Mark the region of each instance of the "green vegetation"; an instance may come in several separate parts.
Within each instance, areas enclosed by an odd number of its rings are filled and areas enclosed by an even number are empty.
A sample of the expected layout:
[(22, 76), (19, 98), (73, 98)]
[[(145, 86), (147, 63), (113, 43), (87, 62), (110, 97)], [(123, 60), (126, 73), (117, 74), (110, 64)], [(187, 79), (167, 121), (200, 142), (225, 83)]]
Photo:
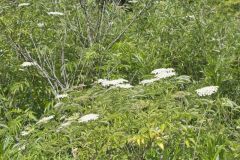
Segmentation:
[[(190, 159), (223, 160), (240, 159), (240, 42), (239, 1), (205, 0), (192, 1), (170, 0), (157, 1), (151, 0), (139, 0), (135, 3), (127, 4), (130, 10), (112, 3), (97, 4), (95, 0), (58, 0), (54, 1), (40, 0), (22, 1), (18, 2), (6, 0), (1, 0), (0, 5), (0, 69), (0, 155), (1, 159), (99, 159), (160, 159), (164, 160), (173, 159)], [(175, 68), (176, 75), (158, 80), (151, 84), (142, 85), (140, 81), (152, 78), (151, 71), (160, 68)], [(97, 83), (98, 79), (117, 79), (126, 78), (133, 87), (125, 89), (121, 88), (104, 87)], [(218, 86), (218, 92), (208, 96), (199, 96), (195, 90), (207, 86)], [(97, 114), (94, 120), (87, 122), (80, 122), (79, 118), (88, 114)]]

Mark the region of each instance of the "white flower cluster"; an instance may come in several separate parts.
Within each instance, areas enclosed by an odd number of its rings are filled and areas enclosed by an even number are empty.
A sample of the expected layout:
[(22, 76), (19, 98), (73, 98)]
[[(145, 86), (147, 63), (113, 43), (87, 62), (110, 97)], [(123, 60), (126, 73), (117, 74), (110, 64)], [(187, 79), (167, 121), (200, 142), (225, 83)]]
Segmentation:
[(175, 74), (176, 76), (175, 70), (172, 68), (159, 68), (161, 69), (156, 69), (151, 72), (153, 74), (155, 74), (155, 76), (157, 79), (161, 79), (174, 76)]
[(44, 27), (44, 23), (39, 23), (36, 25), (40, 28)]
[(185, 18), (194, 19), (195, 19), (195, 16), (193, 15), (188, 15), (186, 16), (185, 17)]
[(65, 119), (63, 123), (61, 124), (57, 130), (58, 133), (60, 130), (65, 128), (69, 126), (75, 121), (79, 118), (79, 113), (76, 113), (71, 116), (67, 118), (66, 117), (66, 116), (61, 117), (60, 120)]
[(134, 87), (132, 85), (128, 84), (119, 84), (115, 85), (115, 87), (120, 88), (128, 89)]
[(131, 0), (129, 1), (127, 2), (129, 3), (133, 3), (131, 4), (135, 3), (139, 3), (138, 2), (137, 0)]
[(74, 159), (77, 159), (78, 153), (78, 148), (72, 148), (72, 151), (71, 152)]
[(44, 117), (37, 122), (36, 124), (42, 124), (47, 123), (56, 116), (52, 115), (51, 116), (45, 117)]
[(26, 136), (30, 134), (32, 132), (30, 131), (23, 131), (19, 134), (21, 134), (21, 136)]
[(36, 66), (38, 64), (35, 62), (23, 62), (21, 65), (21, 67), (27, 67), (32, 66)]
[(156, 81), (160, 81), (158, 80), (170, 77), (177, 75), (176, 74), (175, 70), (172, 68), (159, 68), (161, 69), (156, 69), (151, 72), (153, 74), (155, 74), (155, 78), (151, 79), (144, 80), (139, 83), (142, 84), (148, 84), (152, 83)]
[(208, 87), (204, 87), (196, 90), (197, 94), (200, 96), (208, 96), (213, 94), (217, 92), (219, 87), (220, 86), (206, 86)]
[(64, 103), (59, 102), (57, 103), (52, 107), (57, 108), (63, 106)]
[(65, 128), (71, 125), (72, 121), (67, 121), (63, 123), (60, 125), (60, 126), (58, 130)]
[(55, 98), (57, 99), (60, 99), (68, 97), (68, 94), (59, 94), (58, 96), (57, 94)]
[(151, 72), (153, 74), (157, 75), (158, 74), (162, 74), (163, 72), (163, 74), (167, 73), (171, 73), (176, 71), (172, 68), (159, 68), (161, 69), (156, 69)]
[[(177, 75), (176, 74), (175, 70), (172, 68), (159, 68), (161, 69), (156, 69), (151, 72), (153, 74), (155, 74), (155, 78), (143, 80), (139, 83), (144, 85), (146, 84), (149, 84), (159, 80), (162, 79), (170, 77)], [(128, 89), (133, 87), (132, 85), (128, 84), (128, 81), (124, 79), (109, 80), (105, 79), (99, 79), (98, 82), (100, 84), (104, 87), (108, 87), (111, 86), (115, 87)]]
[(48, 15), (61, 16), (63, 16), (65, 14), (61, 12), (48, 12)]
[(78, 119), (80, 120), (77, 121), (82, 122), (87, 122), (93, 120), (95, 120), (99, 118), (99, 115), (97, 114), (89, 114), (85, 115)]
[(19, 151), (25, 150), (27, 148), (25, 147), (27, 146), (23, 145), (19, 147), (18, 150)]
[(85, 115), (80, 118), (79, 117), (79, 113), (75, 113), (75, 114), (69, 117), (70, 118), (65, 118), (65, 115), (64, 118), (60, 118), (62, 119), (65, 119), (65, 120), (64, 121), (59, 127), (56, 131), (58, 132), (63, 129), (69, 126), (78, 119), (79, 124), (80, 123), (84, 123), (90, 121), (95, 120), (99, 118), (99, 115), (97, 114), (93, 114), (93, 113)]
[(129, 88), (134, 87), (126, 82), (128, 82), (128, 81), (124, 79), (120, 78), (121, 79), (111, 80), (103, 79), (99, 79), (98, 82), (100, 84), (104, 87), (115, 86), (113, 87), (125, 88)]
[(31, 4), (29, 3), (21, 3), (17, 6), (20, 7), (29, 6)]

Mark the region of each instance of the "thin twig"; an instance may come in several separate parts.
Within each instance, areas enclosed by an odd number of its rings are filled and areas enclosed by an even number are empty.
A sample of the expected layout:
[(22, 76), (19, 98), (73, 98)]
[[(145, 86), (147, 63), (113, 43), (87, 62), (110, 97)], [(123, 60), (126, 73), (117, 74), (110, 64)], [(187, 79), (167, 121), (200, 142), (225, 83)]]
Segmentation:
[(120, 33), (107, 47), (106, 49), (108, 50), (109, 49), (119, 40), (130, 27), (137, 19), (144, 11), (144, 10), (148, 8), (148, 7), (151, 3), (153, 0), (150, 0), (139, 12), (139, 13), (135, 15), (131, 21)]
[(50, 76), (46, 70), (39, 65), (39, 63), (38, 63), (34, 60), (26, 49), (24, 49), (19, 45), (14, 42), (12, 38), (8, 35), (6, 35), (6, 37), (10, 43), (11, 47), (17, 52), (15, 53), (19, 53), (25, 61), (30, 61), (35, 63), (35, 67), (36, 67), (38, 72), (47, 80), (49, 84), (52, 89), (52, 93), (56, 96), (58, 94), (57, 87), (56, 88), (53, 82), (51, 81), (55, 80)]
[[(63, 84), (61, 83), (59, 79), (56, 75), (54, 63), (52, 62), (51, 64), (50, 59), (53, 59), (49, 57), (48, 58), (47, 54), (44, 54), (45, 58), (44, 56), (44, 61), (47, 65), (47, 66), (49, 69), (51, 73), (50, 73), (53, 77), (53, 78), (49, 76), (52, 79), (50, 80), (52, 80), (56, 81), (58, 85), (56, 86), (58, 86), (62, 89), (64, 89), (65, 88)], [(41, 66), (42, 69), (40, 70), (43, 70), (43, 66), (44, 65), (41, 60), (40, 54), (37, 47), (36, 43), (35, 43), (33, 38), (31, 35), (30, 38), (32, 41), (32, 42), (34, 45), (38, 59), (40, 59), (40, 63), (38, 63), (40, 67)], [(31, 57), (32, 61), (37, 62), (34, 58), (32, 58), (30, 54), (27, 52), (28, 53), (28, 57)], [(49, 74), (45, 68), (44, 70), (49, 75)]]
[(68, 79), (66, 69), (65, 56), (64, 47), (66, 42), (67, 32), (65, 27), (63, 40), (62, 44), (63, 43), (62, 45), (61, 54), (61, 66), (62, 64), (61, 69), (61, 76), (63, 77), (65, 88), (66, 88), (70, 87), (68, 85), (68, 81), (67, 77)]
[(93, 41), (92, 32), (90, 23), (90, 19), (87, 8), (86, 3), (88, 3), (84, 0), (79, 0), (81, 7), (83, 11), (83, 15), (84, 14), (87, 27), (87, 34), (90, 47), (91, 45), (92, 47)]
[(106, 4), (104, 0), (101, 5), (100, 3), (99, 5), (101, 6), (98, 7), (99, 11), (98, 15), (99, 17), (98, 16), (97, 27), (96, 28), (97, 32), (95, 37), (95, 41), (98, 42), (99, 42), (100, 38), (98, 37), (101, 37), (102, 29), (102, 23), (104, 15), (105, 10), (105, 6)]

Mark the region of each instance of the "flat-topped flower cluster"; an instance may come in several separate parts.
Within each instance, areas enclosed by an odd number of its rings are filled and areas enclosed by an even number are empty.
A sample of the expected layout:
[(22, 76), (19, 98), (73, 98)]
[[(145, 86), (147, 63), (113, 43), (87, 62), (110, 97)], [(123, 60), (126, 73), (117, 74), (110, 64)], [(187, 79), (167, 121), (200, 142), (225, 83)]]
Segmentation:
[[(154, 78), (150, 79), (146, 79), (141, 81), (140, 84), (145, 85), (150, 84), (154, 82), (159, 81), (162, 79), (163, 79), (175, 76), (176, 74), (175, 70), (172, 68), (160, 68), (152, 71), (151, 74), (154, 74)], [(132, 88), (133, 86), (129, 84), (127, 80), (121, 78), (119, 79), (111, 80), (103, 79), (99, 79), (98, 82), (100, 84), (104, 87), (115, 86), (113, 87), (126, 88)], [(218, 90), (218, 86), (208, 86), (196, 90), (196, 92), (198, 95), (199, 96), (208, 96), (213, 94), (217, 92)]]
[(108, 87), (111, 86), (121, 88), (132, 88), (133, 86), (128, 83), (128, 80), (120, 78), (120, 79), (111, 80), (103, 79), (99, 79), (98, 82), (100, 84), (104, 87)]
[(36, 66), (38, 64), (35, 62), (26, 62), (28, 61), (24, 62), (19, 66), (24, 67)]
[(55, 115), (51, 115), (47, 117), (44, 117), (37, 122), (36, 124), (42, 124), (47, 123), (55, 117)]
[[(155, 75), (155, 77), (151, 79), (150, 79), (143, 80), (139, 83), (144, 85), (146, 84), (149, 84), (160, 80), (166, 78), (171, 77), (176, 75), (176, 73), (174, 69), (172, 68), (159, 68), (161, 69), (156, 69), (151, 72), (151, 73)], [(120, 78), (120, 79), (111, 80), (103, 79), (99, 79), (98, 82), (100, 84), (104, 87), (115, 86), (113, 87), (126, 88), (130, 88), (134, 87), (132, 85), (128, 83), (128, 80)]]
[(206, 86), (208, 87), (204, 87), (196, 90), (196, 91), (199, 96), (208, 96), (213, 94), (217, 92), (219, 87), (217, 86)]
[(59, 16), (63, 16), (65, 14), (61, 12), (48, 12), (48, 15)]
[[(64, 14), (64, 13), (56, 11), (51, 11), (46, 13), (49, 15), (56, 16), (63, 16)], [(25, 7), (30, 6), (30, 3), (22, 3), (18, 4), (18, 7)]]
[(21, 3), (17, 5), (19, 6), (17, 7), (21, 7), (28, 6), (31, 4), (29, 3)]
[(177, 75), (176, 74), (175, 70), (172, 68), (159, 68), (161, 69), (156, 69), (151, 72), (151, 73), (155, 75), (155, 78), (143, 80), (139, 83), (142, 84), (143, 84), (143, 85), (152, 83), (160, 80), (163, 79), (170, 77)]

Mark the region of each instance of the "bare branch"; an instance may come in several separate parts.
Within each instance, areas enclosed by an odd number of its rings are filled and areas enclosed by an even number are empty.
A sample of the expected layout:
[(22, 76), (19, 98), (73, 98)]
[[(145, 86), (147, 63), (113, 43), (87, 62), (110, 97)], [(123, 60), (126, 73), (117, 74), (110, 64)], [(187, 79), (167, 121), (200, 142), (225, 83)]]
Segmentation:
[(153, 0), (149, 0), (149, 2), (140, 10), (138, 14), (135, 15), (131, 21), (120, 33), (107, 47), (107, 50), (111, 48), (124, 34), (126, 31), (127, 33), (127, 31), (130, 27), (138, 18), (149, 6)]
[(103, 1), (98, 8), (99, 12), (98, 10), (98, 17), (99, 15), (96, 28), (97, 32), (96, 36), (95, 37), (97, 43), (99, 41), (99, 37), (101, 37), (102, 29), (102, 25), (103, 21), (102, 23), (103, 19), (105, 10), (105, 5), (106, 5), (105, 1)]
[(65, 27), (63, 40), (62, 44), (61, 55), (61, 76), (63, 77), (65, 88), (66, 88), (70, 87), (68, 85), (67, 73), (66, 71), (65, 56), (64, 47), (65, 45), (67, 34), (66, 28)]
[(88, 3), (84, 0), (79, 0), (81, 7), (83, 11), (84, 17), (85, 15), (85, 20), (87, 27), (87, 34), (90, 47), (91, 45), (92, 47), (93, 41), (93, 36), (90, 22), (90, 18), (88, 12), (86, 3)]

